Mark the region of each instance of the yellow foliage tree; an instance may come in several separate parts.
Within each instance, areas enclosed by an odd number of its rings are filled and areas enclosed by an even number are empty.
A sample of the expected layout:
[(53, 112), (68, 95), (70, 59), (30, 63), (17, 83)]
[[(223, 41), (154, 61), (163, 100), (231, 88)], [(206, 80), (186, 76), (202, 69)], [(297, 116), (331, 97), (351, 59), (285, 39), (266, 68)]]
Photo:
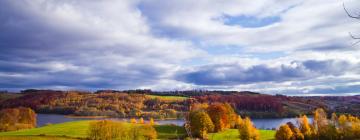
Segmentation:
[(310, 139), (312, 136), (312, 132), (310, 124), (306, 115), (304, 115), (298, 119), (299, 126), (300, 132), (304, 135), (305, 139)]
[(236, 119), (236, 121), (235, 128), (239, 129), (243, 124), (243, 120), (239, 114)]
[(141, 124), (144, 124), (144, 119), (141, 117), (139, 120), (140, 125)]
[(91, 122), (89, 127), (88, 134), (88, 139), (91, 140), (142, 140), (144, 139), (149, 140), (156, 139), (157, 135), (157, 133), (155, 129), (150, 125), (131, 125), (125, 124), (122, 122), (113, 121), (107, 120), (100, 120), (102, 121), (97, 121)]
[(291, 140), (293, 136), (293, 133), (290, 128), (286, 123), (285, 125), (281, 125), (277, 131), (276, 132), (275, 136), (276, 140)]
[(247, 117), (243, 120), (242, 124), (238, 130), (239, 130), (239, 132), (240, 136), (239, 136), (241, 140), (258, 140), (260, 139), (260, 135), (259, 132), (254, 126), (249, 117)]
[(207, 134), (208, 132), (212, 132), (214, 129), (214, 125), (211, 119), (208, 114), (204, 111), (193, 111), (191, 112), (190, 113), (190, 124), (191, 130), (193, 134), (195, 137), (199, 137), (205, 139), (207, 138)]
[(134, 123), (133, 124), (137, 123), (137, 120), (135, 118), (131, 118), (130, 121), (130, 123)]
[(153, 118), (150, 118), (149, 124), (151, 125), (155, 125), (155, 122)]

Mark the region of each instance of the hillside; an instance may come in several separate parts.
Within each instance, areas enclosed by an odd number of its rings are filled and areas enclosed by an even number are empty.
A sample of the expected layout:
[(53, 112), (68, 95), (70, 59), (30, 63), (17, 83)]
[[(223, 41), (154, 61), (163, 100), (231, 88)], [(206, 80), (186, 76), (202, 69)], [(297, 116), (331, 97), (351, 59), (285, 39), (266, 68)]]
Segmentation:
[(238, 113), (243, 116), (249, 116), (253, 118), (267, 118), (290, 117), (295, 117), (301, 114), (311, 114), (314, 109), (319, 108), (323, 108), (329, 113), (335, 112), (340, 113), (346, 113), (359, 116), (360, 108), (360, 96), (330, 96), (324, 97), (316, 96), (308, 97), (273, 95), (269, 95), (246, 91), (242, 92), (232, 91), (182, 91), (154, 92), (146, 90), (116, 91), (109, 90), (93, 92), (65, 91), (41, 90), (26, 90), (16, 94), (0, 94), (0, 108), (7, 108), (23, 106), (32, 108), (38, 113), (70, 114), (80, 116), (100, 116), (123, 117), (137, 117), (141, 116), (147, 118), (152, 117), (156, 119), (173, 118), (183, 118), (184, 112), (188, 112), (189, 104), (195, 102), (207, 103), (220, 102), (226, 102), (232, 105)]

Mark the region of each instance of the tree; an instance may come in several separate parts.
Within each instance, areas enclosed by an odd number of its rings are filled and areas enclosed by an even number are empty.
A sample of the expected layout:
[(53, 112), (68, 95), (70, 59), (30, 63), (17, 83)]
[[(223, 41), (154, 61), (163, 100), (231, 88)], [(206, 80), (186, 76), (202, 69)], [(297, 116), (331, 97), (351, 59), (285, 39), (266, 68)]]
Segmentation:
[(230, 121), (229, 120), (228, 112), (226, 108), (223, 104), (219, 103), (213, 103), (215, 104), (211, 104), (207, 109), (207, 112), (209, 115), (211, 119), (214, 124), (215, 128), (214, 131), (217, 132), (222, 131), (228, 126), (229, 126)]
[(287, 124), (284, 124), (283, 126), (282, 124), (276, 132), (275, 136), (276, 140), (291, 140), (292, 136), (293, 138), (293, 133), (290, 128)]
[[(348, 17), (358, 20), (360, 20), (360, 15), (354, 15), (349, 12), (346, 8), (344, 3), (343, 2), (343, 7), (345, 11), (348, 16)], [(360, 37), (357, 37), (355, 36), (351, 33), (349, 33), (350, 37), (356, 40), (359, 40), (352, 44), (355, 45), (357, 44), (360, 43)]]
[(293, 138), (291, 139), (296, 140), (303, 140), (306, 138), (304, 136), (298, 128), (294, 128), (294, 130), (292, 130), (293, 134)]
[(157, 138), (157, 133), (154, 127), (150, 125), (144, 125), (140, 126), (140, 131), (139, 133), (147, 140), (152, 140)]
[(240, 115), (238, 115), (236, 121), (235, 128), (239, 129), (243, 124), (243, 120)]
[(258, 131), (254, 126), (249, 117), (246, 117), (243, 122), (242, 124), (238, 130), (239, 130), (239, 134), (240, 134), (239, 136), (241, 140), (258, 140), (260, 139), (260, 135)]
[(0, 131), (12, 131), (22, 129), (27, 129), (36, 127), (36, 114), (32, 109), (28, 108), (20, 107), (21, 108), (4, 109), (0, 111)]
[(92, 140), (111, 140), (117, 138), (117, 132), (115, 131), (116, 127), (121, 127), (119, 126), (115, 126), (115, 125), (112, 121), (104, 120), (100, 120), (102, 121), (91, 122), (89, 127), (88, 138)]
[(292, 122), (289, 122), (285, 124), (288, 125), (288, 126), (291, 130), (293, 134), (292, 138), (290, 139), (295, 140), (304, 140), (304, 136), (301, 132)]
[(236, 114), (234, 110), (229, 103), (225, 103), (224, 105), (227, 110), (227, 114), (229, 122), (229, 123), (226, 124), (225, 128), (234, 128), (236, 127), (236, 123), (238, 115)]
[(135, 118), (131, 118), (130, 121), (130, 123), (134, 123), (133, 124), (137, 123), (137, 120)]
[(191, 130), (194, 136), (199, 137), (205, 139), (207, 138), (207, 134), (208, 132), (212, 132), (214, 129), (214, 125), (211, 119), (208, 114), (204, 111), (192, 111), (194, 112), (190, 112), (190, 124)]
[(107, 120), (100, 120), (102, 121), (97, 121), (91, 122), (89, 127), (88, 134), (88, 139), (93, 140), (109, 140), (120, 139), (120, 140), (124, 139), (128, 140), (129, 139), (133, 140), (132, 139), (136, 140), (143, 139), (149, 140), (156, 139), (157, 135), (156, 130), (150, 125), (131, 125), (125, 124), (122, 122), (113, 121)]
[(307, 117), (308, 116), (304, 115), (298, 119), (299, 127), (300, 131), (304, 136), (304, 138), (308, 140), (309, 139), (311, 139), (312, 135), (312, 130)]
[(139, 120), (140, 125), (141, 124), (144, 124), (144, 119), (141, 117)]
[(327, 115), (325, 111), (323, 109), (319, 108), (320, 109), (316, 109), (314, 113), (313, 126), (315, 135), (319, 138), (323, 138), (326, 137), (327, 133), (328, 125)]
[(152, 125), (156, 124), (155, 123), (154, 119), (152, 118), (150, 118), (149, 124)]

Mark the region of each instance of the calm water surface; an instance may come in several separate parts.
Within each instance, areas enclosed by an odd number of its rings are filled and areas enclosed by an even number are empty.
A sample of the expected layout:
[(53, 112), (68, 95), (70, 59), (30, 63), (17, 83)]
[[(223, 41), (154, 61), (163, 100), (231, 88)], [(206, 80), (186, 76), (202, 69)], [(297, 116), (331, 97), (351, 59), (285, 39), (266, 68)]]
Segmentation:
[[(68, 118), (63, 115), (51, 114), (38, 114), (37, 117), (37, 125), (39, 126), (43, 126), (49, 123), (53, 124), (66, 122), (80, 120), (95, 120), (97, 119), (81, 118)], [(271, 129), (279, 127), (282, 124), (289, 122), (296, 124), (296, 118), (276, 118), (274, 119), (252, 119), (253, 122), (257, 128), (264, 129)], [(161, 125), (164, 124), (174, 124), (180, 126), (181, 126), (184, 124), (184, 120), (157, 120), (156, 123)], [(128, 119), (116, 118), (111, 118), (109, 119), (116, 120), (128, 121)], [(310, 120), (311, 122), (311, 117)]]

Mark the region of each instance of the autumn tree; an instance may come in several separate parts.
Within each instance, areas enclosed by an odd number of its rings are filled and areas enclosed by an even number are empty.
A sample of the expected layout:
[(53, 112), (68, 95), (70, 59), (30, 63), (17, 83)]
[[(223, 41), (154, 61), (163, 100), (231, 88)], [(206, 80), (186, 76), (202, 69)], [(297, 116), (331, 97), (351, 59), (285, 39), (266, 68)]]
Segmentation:
[(137, 120), (135, 118), (131, 118), (130, 121), (130, 123), (134, 123), (133, 124), (137, 123)]
[(299, 128), (301, 133), (303, 134), (305, 139), (307, 140), (311, 139), (312, 135), (312, 129), (308, 119), (306, 115), (301, 116), (303, 117), (298, 118)]
[(150, 118), (149, 123), (151, 125), (155, 125), (155, 122), (153, 118)]
[(228, 128), (234, 128), (236, 127), (236, 123), (238, 115), (236, 113), (233, 108), (229, 103), (225, 103), (224, 106), (226, 109), (229, 122), (230, 123), (227, 123), (225, 127)]
[(300, 129), (295, 126), (292, 122), (289, 122), (285, 124), (288, 125), (288, 126), (291, 130), (293, 134), (291, 139), (294, 140), (304, 140), (304, 136), (301, 132)]
[(293, 137), (293, 133), (290, 128), (287, 124), (284, 124), (283, 126), (282, 124), (276, 132), (275, 136), (276, 140), (291, 140)]
[(242, 124), (238, 130), (239, 130), (239, 135), (240, 133), (239, 138), (242, 140), (258, 140), (260, 139), (260, 135), (259, 132), (254, 126), (249, 117), (247, 117), (243, 120)]
[(10, 131), (22, 129), (27, 129), (36, 127), (36, 114), (32, 109), (28, 108), (20, 107), (21, 108), (4, 109), (0, 111), (0, 131)]
[(194, 136), (199, 137), (205, 139), (207, 138), (207, 134), (208, 132), (212, 132), (214, 129), (214, 125), (211, 119), (208, 114), (204, 111), (194, 111), (190, 113), (190, 124), (191, 130)]
[(236, 119), (235, 128), (239, 129), (243, 124), (243, 120), (239, 114)]
[(141, 125), (139, 128), (139, 133), (147, 140), (152, 140), (157, 138), (157, 133), (154, 127), (150, 125), (146, 124), (145, 125)]
[(141, 124), (144, 124), (144, 119), (141, 117), (139, 120), (140, 125)]
[(88, 134), (88, 139), (93, 140), (110, 140), (121, 139), (119, 140), (126, 139), (132, 139), (136, 140), (143, 139), (149, 140), (156, 139), (157, 135), (156, 130), (150, 125), (129, 125), (122, 122), (113, 121), (107, 120), (100, 120), (102, 121), (97, 121), (91, 122), (89, 127)]
[(207, 108), (207, 112), (209, 115), (211, 119), (214, 124), (215, 127), (214, 130), (216, 132), (222, 131), (229, 126), (230, 122), (229, 115), (228, 111), (224, 104), (219, 103), (215, 103), (208, 106), (210, 107)]
[[(102, 121), (91, 122), (89, 127), (88, 138), (92, 140), (110, 140), (114, 139), (118, 137), (116, 130), (116, 127), (121, 127), (120, 124), (115, 124), (111, 121), (106, 120), (102, 120)], [(117, 125), (119, 126), (116, 126)]]

